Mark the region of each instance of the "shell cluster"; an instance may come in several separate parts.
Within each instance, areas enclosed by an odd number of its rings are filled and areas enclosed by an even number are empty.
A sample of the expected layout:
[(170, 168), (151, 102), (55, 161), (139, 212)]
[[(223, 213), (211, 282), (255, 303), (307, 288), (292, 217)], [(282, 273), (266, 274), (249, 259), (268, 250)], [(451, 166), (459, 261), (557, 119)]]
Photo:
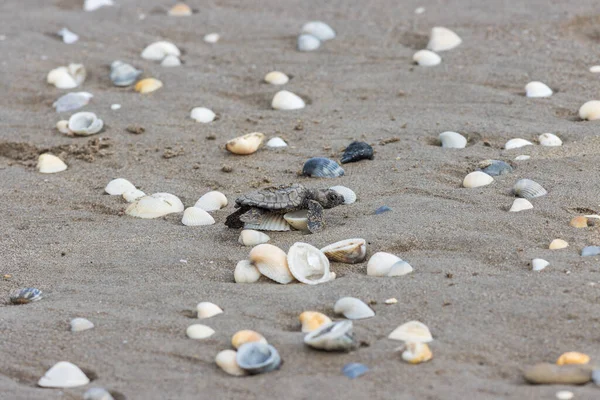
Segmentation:
[(176, 45), (170, 42), (166, 41), (159, 41), (153, 43), (149, 45), (142, 51), (141, 56), (143, 59), (155, 61), (161, 61), (161, 65), (166, 66), (176, 66), (180, 64), (179, 57), (181, 56), (181, 52)]
[(321, 21), (312, 21), (304, 24), (301, 29), (301, 33), (298, 37), (297, 42), (297, 50), (307, 52), (317, 50), (321, 45), (321, 43), (335, 38), (337, 33), (327, 24)]
[(81, 64), (72, 63), (67, 66), (62, 66), (50, 71), (47, 76), (47, 82), (59, 89), (73, 89), (81, 85), (85, 81), (87, 74), (85, 67)]
[(417, 364), (431, 360), (433, 355), (427, 343), (428, 343), (434, 340), (427, 326), (419, 321), (411, 321), (401, 325), (389, 334), (388, 338), (394, 340), (402, 341), (406, 344), (400, 348), (403, 352), (401, 358), (408, 363), (413, 364)]

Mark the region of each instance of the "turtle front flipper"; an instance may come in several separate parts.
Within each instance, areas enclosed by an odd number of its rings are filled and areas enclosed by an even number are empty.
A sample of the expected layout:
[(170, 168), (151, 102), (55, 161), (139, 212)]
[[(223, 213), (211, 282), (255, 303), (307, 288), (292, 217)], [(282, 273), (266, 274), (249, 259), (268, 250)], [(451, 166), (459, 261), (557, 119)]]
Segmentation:
[(307, 222), (308, 228), (311, 233), (316, 233), (320, 231), (324, 228), (323, 211), (323, 207), (318, 202), (313, 200), (308, 200), (308, 207)]
[(241, 220), (241, 216), (248, 212), (249, 208), (247, 207), (240, 207), (240, 208), (226, 218), (225, 225), (230, 228), (235, 229), (243, 228), (245, 223)]

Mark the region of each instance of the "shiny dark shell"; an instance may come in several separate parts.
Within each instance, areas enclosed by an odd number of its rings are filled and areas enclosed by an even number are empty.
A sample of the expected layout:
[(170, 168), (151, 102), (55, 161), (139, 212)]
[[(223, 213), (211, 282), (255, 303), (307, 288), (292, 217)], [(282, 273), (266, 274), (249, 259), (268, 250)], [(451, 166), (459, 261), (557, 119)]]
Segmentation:
[(344, 151), (341, 160), (340, 160), (342, 164), (346, 163), (355, 162), (359, 161), (363, 159), (374, 159), (374, 152), (372, 147), (368, 144), (364, 142), (359, 142), (355, 141), (350, 144)]
[(39, 289), (35, 288), (26, 288), (17, 290), (11, 294), (10, 299), (11, 303), (16, 304), (25, 304), (36, 301), (40, 300), (42, 297), (42, 293)]
[(330, 159), (318, 157), (310, 159), (306, 161), (303, 167), (302, 174), (306, 176), (313, 177), (333, 178), (345, 175), (344, 174), (344, 170), (334, 161)]

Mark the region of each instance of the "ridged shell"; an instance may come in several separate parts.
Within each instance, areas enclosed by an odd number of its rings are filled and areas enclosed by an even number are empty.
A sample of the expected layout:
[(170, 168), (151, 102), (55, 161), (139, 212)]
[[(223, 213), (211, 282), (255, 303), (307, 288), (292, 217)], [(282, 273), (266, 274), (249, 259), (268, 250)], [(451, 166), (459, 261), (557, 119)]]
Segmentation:
[(84, 318), (75, 318), (70, 321), (71, 332), (77, 332), (87, 330), (94, 328), (94, 324), (90, 321)]
[(406, 344), (406, 348), (402, 354), (402, 359), (407, 362), (411, 364), (417, 364), (429, 361), (434, 357), (429, 347), (426, 343), (410, 342)]
[(85, 375), (81, 369), (70, 362), (62, 361), (57, 363), (46, 372), (44, 376), (40, 378), (37, 384), (41, 387), (58, 388), (72, 388), (86, 385), (90, 382), (89, 378)]
[(532, 98), (537, 98), (550, 97), (553, 93), (550, 87), (543, 83), (538, 81), (532, 81), (525, 86), (526, 96)]
[(267, 344), (267, 340), (260, 333), (250, 330), (241, 330), (237, 332), (232, 336), (231, 344), (235, 349), (239, 349), (243, 344), (256, 342), (260, 343)]
[(300, 34), (297, 39), (297, 49), (304, 52), (313, 51), (319, 48), (321, 44), (320, 40), (314, 36), (309, 34)]
[(283, 215), (276, 213), (270, 213), (263, 216), (259, 224), (247, 223), (244, 225), (244, 229), (251, 229), (261, 231), (290, 231), (291, 227), (283, 217)]
[(470, 173), (464, 178), (463, 183), (463, 187), (468, 188), (476, 188), (488, 185), (492, 183), (494, 179), (489, 175), (481, 171), (475, 171)]
[(429, 329), (426, 325), (418, 321), (410, 321), (404, 324), (403, 324), (398, 327), (388, 335), (388, 339), (403, 341), (408, 342), (427, 343), (433, 341), (433, 338)]
[(57, 112), (63, 112), (75, 110), (83, 107), (88, 104), (93, 95), (87, 92), (72, 92), (64, 95), (57, 99), (53, 104)]
[(318, 350), (331, 351), (349, 351), (357, 346), (353, 334), (353, 325), (352, 321), (346, 320), (334, 322), (326, 324), (315, 330), (307, 334), (304, 338), (304, 343), (310, 347)]
[(253, 153), (257, 151), (262, 143), (265, 137), (263, 133), (258, 132), (254, 132), (233, 139), (227, 142), (225, 146), (226, 150), (234, 154), (243, 155), (248, 155)]
[(215, 223), (215, 221), (213, 217), (201, 208), (195, 207), (190, 207), (184, 210), (182, 220), (182, 224), (188, 226), (202, 226), (211, 225)]
[(194, 324), (189, 326), (186, 330), (186, 334), (189, 338), (199, 340), (205, 339), (213, 335), (216, 332), (211, 328), (202, 324)]
[(123, 87), (129, 86), (136, 82), (138, 78), (139, 78), (143, 71), (137, 69), (131, 65), (118, 60), (111, 63), (111, 70), (109, 76), (114, 86)]
[(318, 249), (309, 244), (298, 242), (293, 245), (288, 251), (287, 257), (289, 272), (299, 281), (306, 284), (314, 285), (330, 281), (330, 268), (329, 261), (325, 255)]
[(69, 118), (68, 125), (69, 130), (76, 135), (81, 136), (86, 136), (98, 133), (103, 127), (103, 121), (97, 117), (95, 113), (89, 112), (81, 112), (74, 114)]
[(245, 371), (239, 367), (236, 360), (237, 352), (233, 350), (224, 350), (218, 353), (215, 359), (215, 363), (225, 372), (230, 375), (235, 376), (242, 376), (247, 375)]
[(234, 279), (236, 283), (253, 283), (259, 280), (261, 276), (261, 274), (255, 266), (248, 260), (243, 260), (238, 262), (234, 271)]
[(344, 170), (335, 161), (325, 158), (319, 157), (315, 157), (310, 159), (306, 161), (303, 167), (302, 174), (306, 176), (312, 177), (335, 178), (344, 175)]
[(302, 325), (301, 331), (305, 333), (311, 332), (315, 330), (324, 325), (331, 323), (333, 321), (327, 316), (319, 312), (313, 311), (305, 311), (300, 314), (299, 319)]
[(142, 191), (137, 189), (127, 191), (122, 194), (122, 196), (126, 201), (130, 203), (135, 201), (147, 195)]
[(281, 72), (277, 71), (274, 71), (267, 73), (264, 79), (267, 83), (274, 85), (281, 85), (285, 84), (289, 81), (289, 77), (285, 74)]
[(277, 247), (269, 244), (261, 244), (254, 247), (250, 252), (249, 259), (254, 264), (261, 274), (279, 283), (284, 284), (292, 282), (294, 278), (289, 269), (288, 265), (287, 256), (285, 252)]
[(334, 186), (329, 188), (330, 189), (335, 191), (340, 194), (344, 197), (344, 204), (352, 204), (356, 201), (357, 197), (354, 191), (344, 186)]
[(160, 80), (153, 78), (147, 78), (143, 79), (136, 83), (134, 90), (142, 94), (149, 93), (153, 92), (161, 88), (163, 84)]
[(366, 256), (366, 241), (363, 239), (358, 238), (354, 239), (349, 239), (340, 241), (322, 248), (321, 250), (330, 261), (352, 264), (363, 262)]
[(141, 53), (141, 57), (148, 60), (160, 61), (164, 59), (167, 55), (173, 55), (179, 57), (181, 54), (180, 50), (172, 43), (165, 41), (158, 41), (147, 46)]
[(528, 199), (539, 197), (546, 195), (547, 191), (538, 183), (532, 180), (528, 179), (521, 179), (513, 186), (513, 192), (516, 196)]
[(447, 148), (460, 149), (465, 148), (467, 144), (467, 140), (464, 136), (459, 133), (451, 131), (447, 131), (439, 134), (439, 140), (443, 148)]
[(427, 67), (439, 65), (442, 60), (440, 56), (434, 52), (429, 50), (418, 50), (413, 56), (413, 61), (419, 65), (419, 66), (423, 66)]
[(327, 24), (321, 21), (311, 21), (304, 24), (301, 29), (301, 32), (309, 34), (317, 38), (321, 41), (326, 41), (335, 38), (336, 34), (334, 30)]
[(600, 119), (600, 101), (596, 100), (592, 100), (585, 103), (580, 107), (578, 113), (581, 119), (586, 120), (596, 120)]
[(135, 186), (127, 180), (123, 178), (118, 178), (110, 181), (105, 188), (105, 192), (111, 195), (122, 195), (126, 192), (136, 190)]
[(202, 302), (197, 305), (196, 309), (197, 311), (197, 315), (198, 319), (205, 319), (210, 318), (219, 314), (223, 313), (223, 310), (217, 305), (213, 303), (209, 302)]
[(199, 200), (195, 203), (194, 207), (200, 208), (207, 212), (214, 211), (218, 210), (227, 206), (228, 202), (226, 196), (222, 193), (218, 191), (211, 191), (201, 196)]
[(247, 229), (242, 230), (238, 239), (238, 242), (243, 245), (253, 247), (260, 244), (266, 243), (270, 240), (269, 236), (261, 232), (255, 230)]
[(483, 172), (493, 177), (496, 176), (501, 176), (512, 172), (513, 170), (512, 166), (505, 162), (500, 160), (485, 160), (480, 162), (478, 166), (481, 170)]
[(49, 153), (44, 153), (46, 154), (42, 154), (38, 157), (37, 168), (40, 173), (55, 173), (63, 171), (67, 169), (67, 165), (59, 158)]
[(245, 343), (237, 350), (236, 360), (240, 368), (241, 368), (250, 374), (257, 374), (269, 372), (278, 369), (281, 364), (281, 359), (276, 349), (272, 346), (268, 344), (254, 342), (252, 343)]
[(450, 50), (458, 46), (462, 43), (462, 39), (454, 32), (446, 28), (442, 27), (433, 27), (430, 34), (430, 39), (427, 45), (427, 48), (435, 52)]
[(522, 138), (515, 138), (508, 141), (507, 141), (504, 147), (504, 149), (508, 150), (522, 147), (532, 145), (534, 144)]
[(283, 90), (276, 93), (273, 98), (271, 105), (273, 109), (280, 110), (293, 110), (302, 109), (306, 106), (304, 100), (295, 94), (287, 90)]
[(340, 299), (335, 303), (334, 308), (334, 312), (337, 314), (342, 314), (347, 318), (352, 320), (369, 318), (375, 316), (374, 311), (367, 305), (359, 299), (352, 297), (345, 297)]
[(216, 114), (211, 110), (207, 108), (203, 107), (196, 107), (191, 110), (190, 115), (191, 119), (195, 120), (196, 122), (205, 123), (209, 123), (215, 120)]
[(43, 298), (42, 292), (36, 288), (24, 288), (14, 291), (10, 296), (10, 302), (14, 304), (25, 304), (37, 301)]
[(342, 164), (346, 163), (355, 162), (365, 159), (370, 159), (371, 161), (374, 157), (374, 150), (368, 143), (364, 142), (359, 142), (355, 141), (348, 145), (345, 150), (340, 160)]
[(297, 230), (306, 231), (308, 230), (308, 210), (298, 210), (292, 212), (286, 213), (283, 217), (288, 224), (292, 227)]

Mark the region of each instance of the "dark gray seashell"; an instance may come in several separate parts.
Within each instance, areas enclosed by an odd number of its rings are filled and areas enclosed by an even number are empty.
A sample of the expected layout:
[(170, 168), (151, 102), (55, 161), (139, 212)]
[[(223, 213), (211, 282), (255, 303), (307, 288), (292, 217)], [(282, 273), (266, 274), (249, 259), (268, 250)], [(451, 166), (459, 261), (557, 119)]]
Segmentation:
[(345, 149), (341, 159), (341, 164), (359, 161), (363, 159), (373, 159), (374, 155), (373, 148), (368, 144), (364, 142), (360, 142), (354, 141)]
[(272, 346), (268, 344), (257, 342), (250, 342), (244, 344), (238, 348), (236, 358), (236, 360), (240, 368), (241, 368), (250, 374), (258, 374), (272, 371), (278, 369), (281, 364), (281, 359), (276, 349)]
[(386, 212), (393, 211), (390, 207), (384, 205), (375, 210), (375, 214), (378, 215)]
[(304, 343), (310, 347), (318, 350), (333, 351), (350, 351), (356, 347), (356, 343), (352, 332), (353, 326), (352, 321), (346, 320), (328, 323), (323, 325), (317, 329), (307, 334), (304, 339)]
[(507, 163), (503, 161), (499, 160), (485, 160), (480, 163), (479, 167), (481, 171), (491, 176), (499, 176), (507, 174), (513, 172), (513, 167)]
[(358, 363), (349, 363), (351, 364), (346, 364), (342, 369), (343, 374), (351, 379), (353, 379), (361, 376), (367, 372), (369, 371), (369, 369), (366, 365)]
[(528, 179), (521, 179), (514, 185), (513, 190), (514, 194), (518, 197), (529, 199), (543, 196), (547, 194), (547, 191), (538, 183), (532, 180)]
[(11, 294), (10, 299), (11, 303), (16, 304), (25, 304), (36, 301), (40, 300), (42, 297), (42, 293), (39, 289), (35, 288), (26, 288), (17, 290)]
[(335, 178), (344, 175), (344, 170), (334, 161), (330, 159), (320, 157), (316, 157), (310, 159), (306, 161), (303, 167), (302, 174), (306, 176), (313, 177)]
[(593, 256), (600, 255), (600, 246), (587, 246), (582, 249), (581, 256)]
[(53, 103), (53, 107), (55, 107), (57, 112), (63, 112), (75, 110), (83, 107), (88, 104), (93, 95), (87, 92), (72, 92), (64, 95), (59, 98)]
[(111, 65), (110, 78), (114, 85), (123, 87), (131, 85), (136, 82), (139, 77), (142, 73), (142, 71), (137, 69), (129, 64), (116, 60)]

